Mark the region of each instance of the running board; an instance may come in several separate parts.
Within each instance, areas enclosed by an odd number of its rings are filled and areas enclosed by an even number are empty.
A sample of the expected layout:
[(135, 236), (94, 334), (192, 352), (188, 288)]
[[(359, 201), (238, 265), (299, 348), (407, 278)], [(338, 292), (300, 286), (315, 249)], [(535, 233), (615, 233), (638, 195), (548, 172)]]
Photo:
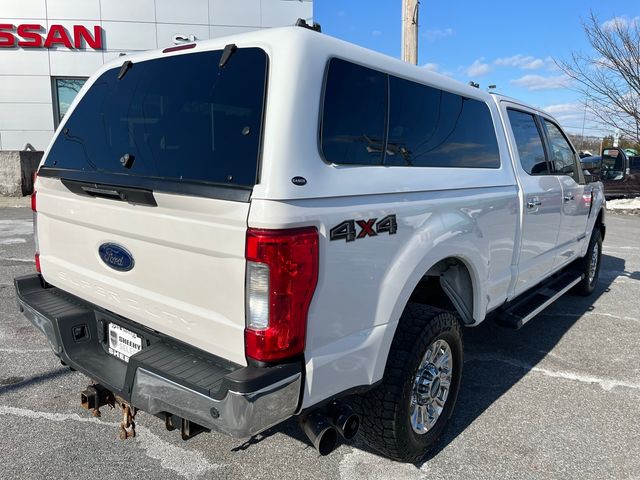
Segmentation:
[(524, 294), (519, 298), (513, 300), (498, 309), (496, 313), (496, 322), (503, 327), (518, 329), (567, 292), (583, 279), (585, 275), (578, 275), (577, 277), (575, 272), (565, 272), (551, 281), (545, 282), (538, 287)]

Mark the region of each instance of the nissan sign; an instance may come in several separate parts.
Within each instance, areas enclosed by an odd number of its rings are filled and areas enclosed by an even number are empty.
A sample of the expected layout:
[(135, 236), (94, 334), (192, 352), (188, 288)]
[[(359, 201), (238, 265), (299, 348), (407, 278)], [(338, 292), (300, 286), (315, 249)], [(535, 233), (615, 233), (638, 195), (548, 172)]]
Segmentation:
[[(12, 48), (17, 46), (24, 48), (40, 48), (65, 47), (69, 49), (80, 49), (85, 47), (96, 50), (102, 49), (102, 28), (99, 26), (88, 27), (81, 25), (73, 25), (69, 32), (64, 26), (57, 24), (51, 25), (47, 33), (45, 26), (38, 24), (23, 24), (19, 25), (7, 24), (0, 24), (0, 48)], [(93, 33), (89, 30), (93, 28)]]

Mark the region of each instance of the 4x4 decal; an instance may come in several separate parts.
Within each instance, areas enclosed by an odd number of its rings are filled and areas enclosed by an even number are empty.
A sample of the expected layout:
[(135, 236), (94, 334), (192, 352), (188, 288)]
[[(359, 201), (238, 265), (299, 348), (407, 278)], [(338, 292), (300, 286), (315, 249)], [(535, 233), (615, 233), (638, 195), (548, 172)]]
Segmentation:
[[(346, 220), (337, 225), (330, 230), (330, 240), (343, 240), (349, 242), (369, 236), (373, 237), (383, 233), (387, 233), (392, 235), (397, 233), (397, 227), (396, 214), (386, 216), (377, 222), (377, 218), (362, 220)], [(356, 226), (361, 229), (358, 233)]]

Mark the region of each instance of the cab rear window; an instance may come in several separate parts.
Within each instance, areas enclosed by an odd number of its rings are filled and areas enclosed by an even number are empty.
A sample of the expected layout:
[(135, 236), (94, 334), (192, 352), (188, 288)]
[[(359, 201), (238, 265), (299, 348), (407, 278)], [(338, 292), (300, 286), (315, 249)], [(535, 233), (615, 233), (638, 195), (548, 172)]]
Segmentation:
[(121, 66), (105, 72), (82, 98), (59, 134), (43, 166), (62, 170), (122, 174), (183, 182), (202, 182), (224, 185), (252, 187), (257, 181), (267, 69), (267, 54), (259, 48), (239, 48), (223, 67), (219, 67), (222, 50), (170, 56), (152, 60), (132, 63), (123, 76)]

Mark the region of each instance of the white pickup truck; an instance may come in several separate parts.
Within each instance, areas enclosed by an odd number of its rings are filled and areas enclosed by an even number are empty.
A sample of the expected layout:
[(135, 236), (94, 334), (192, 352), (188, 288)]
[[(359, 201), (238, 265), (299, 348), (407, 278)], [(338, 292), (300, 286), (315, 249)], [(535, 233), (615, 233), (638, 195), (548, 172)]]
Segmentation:
[(186, 439), (205, 429), (247, 438), (296, 415), (320, 454), (331, 452), (339, 435), (349, 439), (359, 429), (367, 443), (388, 457), (404, 461), (419, 461), (440, 435), (453, 412), (463, 367), (462, 327), (472, 327), (489, 318), (516, 329), (569, 289), (588, 295), (596, 286), (605, 226), (602, 185), (585, 181), (576, 152), (556, 121), (545, 112), (299, 26), (250, 33), (123, 57), (103, 67), (86, 83), (61, 124), (39, 168), (32, 203), (37, 234), (36, 274), (15, 279), (19, 308), (44, 333), (61, 361), (94, 381), (81, 395), (83, 406), (98, 415), (100, 406), (119, 404), (123, 409), (122, 438), (135, 434), (134, 416), (139, 409), (162, 418), (169, 429), (179, 428)]

